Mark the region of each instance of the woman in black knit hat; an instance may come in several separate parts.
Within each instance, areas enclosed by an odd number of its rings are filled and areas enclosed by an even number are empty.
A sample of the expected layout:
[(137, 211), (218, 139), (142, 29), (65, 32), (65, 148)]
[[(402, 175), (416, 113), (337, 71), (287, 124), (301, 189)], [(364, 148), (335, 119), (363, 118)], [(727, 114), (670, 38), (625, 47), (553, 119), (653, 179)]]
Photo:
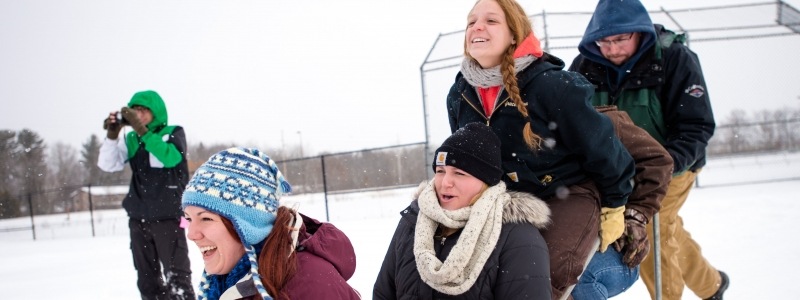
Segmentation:
[(420, 185), (410, 206), (401, 212), (401, 219), (390, 244), (373, 290), (373, 299), (401, 299), (411, 297), (422, 299), (516, 299), (521, 298), (547, 300), (551, 298), (548, 250), (540, 231), (549, 221), (549, 209), (544, 202), (528, 193), (508, 192), (501, 178), (500, 142), (488, 126), (480, 123), (472, 123), (456, 131), (436, 151), (432, 166), (435, 172), (434, 180)]

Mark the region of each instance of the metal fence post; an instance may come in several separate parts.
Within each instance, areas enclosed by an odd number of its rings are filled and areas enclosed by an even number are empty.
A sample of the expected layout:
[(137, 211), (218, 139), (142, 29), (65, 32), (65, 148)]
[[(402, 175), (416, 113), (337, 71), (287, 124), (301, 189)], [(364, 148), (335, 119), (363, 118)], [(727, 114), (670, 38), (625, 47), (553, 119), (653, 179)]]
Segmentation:
[(323, 186), (324, 200), (325, 206), (326, 222), (330, 222), (329, 214), (328, 199), (328, 193), (326, 176), (325, 167), (325, 155), (321, 155), (320, 157), (321, 161), (321, 169), (323, 182)]
[(29, 205), (29, 211), (31, 222), (31, 227), (33, 236), (33, 240), (36, 240), (35, 224), (34, 219), (34, 208), (32, 202), (32, 195), (29, 191), (27, 194), (27, 198)]
[(91, 188), (91, 184), (88, 184), (88, 189), (87, 193), (88, 193), (89, 206), (90, 216), (90, 220), (92, 232), (92, 237), (95, 237), (95, 227), (93, 215), (93, 202)]

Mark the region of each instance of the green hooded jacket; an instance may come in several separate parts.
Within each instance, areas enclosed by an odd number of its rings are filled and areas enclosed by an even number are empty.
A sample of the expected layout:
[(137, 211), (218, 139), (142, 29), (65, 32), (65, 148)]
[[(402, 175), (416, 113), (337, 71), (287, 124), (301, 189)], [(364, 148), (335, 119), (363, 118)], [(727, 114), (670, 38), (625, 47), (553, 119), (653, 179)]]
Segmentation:
[(188, 164), (185, 158), (186, 146), (185, 134), (181, 126), (168, 126), (168, 116), (165, 104), (161, 97), (154, 91), (144, 91), (134, 94), (127, 107), (140, 106), (146, 107), (152, 112), (153, 120), (147, 125), (148, 131), (140, 137), (135, 131), (129, 132), (124, 139), (128, 152), (127, 161), (130, 165), (133, 172), (129, 192), (123, 201), (123, 206), (131, 218), (150, 221), (178, 218), (182, 215), (180, 204), (181, 197), (189, 178)]
[[(148, 132), (140, 138), (145, 144), (146, 150), (154, 155), (163, 163), (165, 167), (172, 167), (178, 164), (184, 157), (175, 149), (166, 144), (157, 143), (156, 139), (160, 140), (163, 135), (173, 133), (175, 126), (168, 126), (168, 114), (165, 104), (160, 95), (153, 91), (143, 91), (135, 94), (129, 102), (127, 107), (140, 106), (147, 107), (152, 113), (153, 119), (147, 126)], [(132, 158), (140, 147), (139, 138), (136, 132), (132, 131), (127, 134), (125, 141), (128, 151), (128, 159)]]

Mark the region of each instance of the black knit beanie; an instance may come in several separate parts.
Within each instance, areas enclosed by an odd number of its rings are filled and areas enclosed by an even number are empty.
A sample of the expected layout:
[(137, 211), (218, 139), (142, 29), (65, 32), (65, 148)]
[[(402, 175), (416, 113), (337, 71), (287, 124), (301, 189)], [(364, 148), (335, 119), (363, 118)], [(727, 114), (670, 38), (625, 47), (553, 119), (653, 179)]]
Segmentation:
[(462, 170), (477, 178), (490, 186), (492, 186), (500, 182), (502, 175), (502, 162), (500, 148), (500, 140), (492, 131), (490, 127), (484, 124), (475, 122), (477, 123), (470, 123), (459, 129), (450, 136), (444, 142), (435, 152), (434, 160), (432, 166), (435, 172), (436, 166), (451, 166)]

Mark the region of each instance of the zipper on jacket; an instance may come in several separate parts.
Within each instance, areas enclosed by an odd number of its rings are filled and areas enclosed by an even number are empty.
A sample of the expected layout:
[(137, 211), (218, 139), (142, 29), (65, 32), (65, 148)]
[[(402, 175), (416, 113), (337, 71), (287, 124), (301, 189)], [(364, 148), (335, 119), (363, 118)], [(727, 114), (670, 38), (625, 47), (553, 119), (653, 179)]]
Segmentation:
[[(490, 126), (490, 121), (491, 117), (487, 117), (482, 109), (477, 107), (470, 101), (468, 99), (464, 94), (465, 93), (461, 93), (461, 95), (465, 102), (466, 102), (477, 112), (482, 116), (484, 117), (487, 126)], [(493, 116), (498, 109), (500, 107), (506, 102), (510, 99), (510, 97), (506, 97), (506, 98), (498, 103), (496, 103), (491, 115)]]
[(613, 95), (609, 92), (610, 104), (616, 106), (619, 99), (621, 97), (625, 90), (625, 86), (621, 86)]

